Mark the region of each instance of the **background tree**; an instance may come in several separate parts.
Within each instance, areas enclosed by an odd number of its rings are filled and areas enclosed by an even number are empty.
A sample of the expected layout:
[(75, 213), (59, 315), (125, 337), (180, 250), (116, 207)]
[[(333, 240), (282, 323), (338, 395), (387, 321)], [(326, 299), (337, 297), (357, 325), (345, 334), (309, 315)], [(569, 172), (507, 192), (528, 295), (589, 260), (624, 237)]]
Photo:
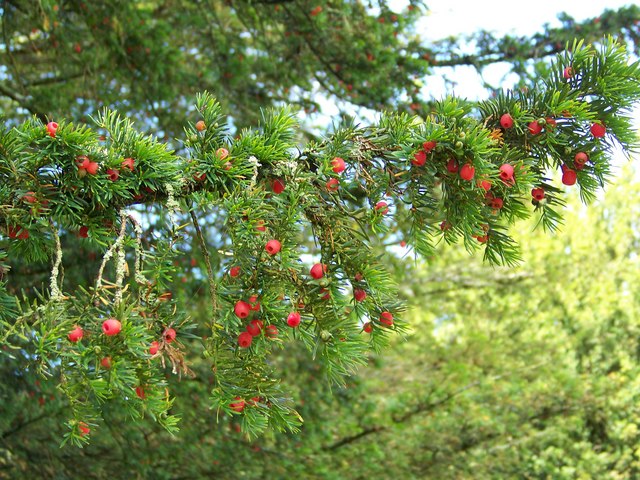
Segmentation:
[[(583, 197), (589, 199), (608, 176), (610, 152), (616, 143), (631, 149), (637, 141), (627, 114), (640, 94), (638, 64), (628, 65), (624, 49), (607, 39), (597, 48), (575, 43), (528, 92), (498, 94), (495, 99), (475, 105), (452, 98), (434, 104), (427, 119), (389, 113), (371, 128), (343, 124), (326, 138), (300, 147), (294, 117), (286, 109), (264, 113), (259, 129), (239, 131), (232, 141), (226, 120), (241, 126), (242, 119), (227, 116), (211, 96), (201, 95), (177, 154), (138, 131), (111, 110), (97, 117), (97, 132), (69, 123), (32, 120), (3, 132), (0, 163), (2, 219), (14, 281), (1, 294), (8, 396), (35, 381), (30, 375), (45, 373), (67, 399), (58, 406), (68, 428), (66, 438), (79, 445), (122, 422), (150, 415), (169, 431), (175, 431), (178, 409), (170, 395), (168, 371), (200, 380), (180, 385), (195, 389), (210, 382), (207, 405), (236, 419), (250, 436), (270, 428), (296, 430), (300, 420), (291, 399), (297, 391), (282, 375), (290, 355), (306, 350), (330, 380), (338, 381), (366, 359), (366, 351), (386, 344), (391, 330), (403, 332), (405, 325), (393, 281), (377, 254), (401, 235), (420, 255), (435, 256), (434, 242), (462, 240), (470, 251), (482, 246), (489, 262), (515, 264), (520, 254), (505, 227), (530, 213), (526, 206), (532, 198), (545, 227), (556, 227), (564, 201), (551, 172), (562, 165), (564, 185), (578, 184)], [(355, 429), (324, 445), (326, 452), (342, 448), (372, 433)], [(22, 420), (12, 406), (5, 437), (17, 435), (37, 419)], [(113, 434), (124, 452), (136, 438)], [(203, 314), (189, 315), (195, 299), (204, 304)], [(382, 434), (391, 428), (380, 422), (372, 432)], [(180, 251), (187, 253), (190, 272), (180, 261)], [(112, 439), (106, 435), (102, 448), (109, 453)], [(408, 414), (390, 415), (393, 421), (413, 418)], [(281, 343), (283, 336), (299, 341)]]

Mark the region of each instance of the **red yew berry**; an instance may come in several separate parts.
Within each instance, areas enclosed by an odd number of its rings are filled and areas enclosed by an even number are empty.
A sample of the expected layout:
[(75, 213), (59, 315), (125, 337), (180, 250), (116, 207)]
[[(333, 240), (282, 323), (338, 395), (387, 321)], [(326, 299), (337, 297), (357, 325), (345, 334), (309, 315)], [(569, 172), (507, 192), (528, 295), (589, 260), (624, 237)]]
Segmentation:
[(545, 121), (546, 121), (547, 126), (552, 129), (556, 127), (557, 125), (557, 124), (556, 120), (552, 117), (546, 117)]
[(258, 319), (254, 319), (247, 325), (246, 330), (252, 337), (258, 336), (262, 332), (263, 326), (264, 326), (262, 321)]
[(237, 396), (233, 399), (236, 401), (229, 404), (230, 408), (234, 411), (240, 413), (244, 410), (245, 406), (245, 402), (241, 397)]
[(263, 232), (267, 231), (266, 230), (265, 224), (264, 220), (257, 220), (256, 223), (256, 230)]
[(334, 192), (338, 190), (340, 183), (338, 179), (336, 178), (331, 178), (326, 182), (326, 186), (327, 190)]
[(333, 172), (338, 174), (343, 172), (345, 170), (346, 166), (345, 162), (342, 158), (338, 157), (335, 157), (331, 162)]
[(272, 187), (272, 191), (277, 194), (280, 194), (284, 192), (286, 186), (284, 180), (278, 179), (274, 179), (271, 186)]
[(89, 162), (87, 166), (86, 167), (86, 172), (90, 175), (96, 175), (99, 169), (99, 164), (96, 162)]
[(470, 163), (466, 163), (460, 170), (459, 174), (462, 179), (468, 181), (472, 180), (475, 174), (475, 168)]
[(475, 237), (479, 243), (486, 243), (488, 240), (488, 235), (484, 235), (482, 236), (477, 236)]
[(493, 198), (490, 202), (489, 204), (491, 208), (498, 210), (502, 208), (503, 206), (503, 199), (499, 198)]
[(23, 195), (21, 199), (26, 202), (32, 204), (37, 202), (37, 199), (34, 192), (30, 191)]
[(454, 158), (450, 158), (447, 163), (447, 167), (446, 165), (447, 170), (451, 173), (457, 173), (459, 169), (457, 160)]
[(575, 155), (574, 160), (576, 166), (581, 165), (579, 166), (584, 166), (589, 160), (589, 159), (588, 155), (584, 152), (579, 152)]
[(257, 301), (257, 296), (254, 295), (249, 298), (250, 307), (252, 311), (259, 311), (260, 309), (260, 302)]
[(591, 134), (596, 138), (603, 138), (606, 132), (606, 127), (601, 123), (595, 123), (591, 125), (590, 130)]
[(419, 151), (414, 154), (413, 160), (410, 162), (415, 166), (423, 166), (426, 162), (426, 152), (424, 151)]
[(373, 329), (373, 326), (371, 322), (366, 322), (363, 326), (363, 331), (367, 333), (371, 333)]
[(361, 272), (357, 272), (354, 276), (354, 280), (357, 282), (359, 282), (363, 280), (364, 278), (363, 274)]
[(58, 124), (55, 122), (49, 122), (46, 126), (47, 133), (48, 133), (51, 138), (55, 137), (58, 128)]
[(79, 326), (75, 326), (73, 330), (68, 334), (68, 338), (71, 342), (75, 343), (82, 339), (84, 334), (83, 329)]
[(562, 179), (562, 183), (568, 186), (571, 186), (575, 184), (577, 180), (577, 175), (575, 171), (565, 166), (564, 165)]
[(383, 201), (379, 201), (374, 207), (376, 211), (382, 215), (386, 215), (388, 213), (389, 209), (387, 203)]
[(362, 302), (367, 297), (367, 293), (362, 289), (355, 289), (354, 292), (354, 296), (356, 301), (358, 302)]
[(440, 223), (440, 227), (441, 231), (446, 231), (450, 229), (451, 229), (451, 224), (447, 221), (445, 220)]
[(406, 247), (407, 243), (406, 241), (402, 240), (400, 243), (400, 245), (402, 248)]
[(317, 263), (311, 267), (310, 272), (311, 277), (317, 280), (318, 279), (322, 278), (327, 271), (328, 268), (327, 265), (321, 263)]
[(423, 143), (423, 148), (426, 153), (429, 153), (436, 148), (437, 144), (437, 142), (435, 141), (427, 141)]
[(25, 240), (29, 238), (29, 234), (28, 230), (24, 229), (22, 229), (18, 235), (17, 238), (21, 240)]
[(78, 424), (78, 428), (80, 432), (80, 436), (84, 437), (90, 433), (90, 429), (86, 423), (84, 422), (79, 422)]
[(393, 315), (389, 312), (385, 311), (380, 314), (380, 320), (379, 318), (380, 323), (381, 323), (388, 326), (392, 326), (393, 324)]
[(492, 185), (490, 181), (486, 180), (478, 180), (477, 185), (482, 188), (487, 192), (490, 190)]
[(278, 330), (276, 326), (274, 325), (268, 325), (265, 330), (265, 333), (268, 338), (274, 338), (278, 336)]
[(246, 302), (242, 301), (238, 301), (235, 305), (234, 308), (234, 312), (236, 316), (242, 319), (247, 317), (249, 314), (251, 310), (250, 305)]
[(245, 348), (245, 349), (250, 347), (252, 343), (253, 337), (249, 332), (246, 331), (239, 334), (238, 339), (238, 344), (241, 348)]
[(146, 398), (146, 394), (144, 389), (142, 386), (139, 386), (135, 387), (135, 392), (138, 398), (142, 400), (143, 400)]
[(78, 232), (79, 237), (84, 238), (88, 238), (89, 228), (90, 227), (85, 226), (81, 226)]
[(313, 16), (317, 16), (322, 10), (322, 6), (316, 6), (315, 8), (311, 10), (310, 15)]
[(514, 123), (513, 119), (509, 113), (506, 113), (501, 116), (500, 121), (501, 126), (505, 129), (509, 129), (513, 127)]
[(229, 156), (229, 152), (226, 148), (222, 147), (221, 147), (216, 150), (216, 155), (219, 159), (223, 160), (227, 158)]
[(534, 200), (538, 201), (542, 201), (545, 197), (545, 193), (543, 188), (539, 187), (540, 188), (536, 188), (532, 189), (531, 194)]
[(124, 172), (124, 170), (128, 170), (130, 172), (134, 171), (135, 165), (135, 161), (133, 158), (129, 157), (123, 160), (121, 164), (121, 168)]
[(239, 266), (234, 266), (229, 269), (229, 275), (234, 278), (238, 277), (239, 276), (241, 271), (241, 267)]
[(196, 130), (200, 132), (204, 131), (206, 129), (206, 125), (204, 121), (203, 120), (199, 120), (195, 125)]
[(106, 173), (111, 181), (117, 181), (119, 177), (119, 171), (116, 169), (108, 169)]
[(166, 343), (172, 343), (175, 339), (177, 335), (176, 330), (172, 328), (168, 328), (164, 331), (163, 336)]
[(504, 183), (511, 184), (513, 183), (514, 169), (513, 165), (508, 164), (504, 164), (499, 167), (500, 174), (500, 178)]
[(281, 243), (277, 240), (273, 239), (268, 241), (265, 247), (266, 252), (270, 255), (276, 255), (281, 249)]
[(564, 79), (568, 79), (574, 76), (574, 70), (570, 65), (563, 70), (563, 75)]
[(321, 288), (320, 291), (321, 295), (322, 294), (320, 298), (324, 300), (329, 300), (330, 298), (330, 292), (329, 290), (325, 288)]
[(299, 313), (297, 312), (292, 312), (288, 315), (287, 319), (287, 323), (291, 328), (295, 328), (298, 327), (301, 321), (301, 317)]
[(109, 336), (113, 336), (118, 334), (121, 330), (121, 322), (114, 318), (109, 318), (103, 322), (102, 326), (102, 330), (105, 335)]
[(81, 45), (79, 43), (75, 43), (73, 48), (76, 53), (81, 53), (82, 49)]
[(111, 367), (111, 357), (108, 356), (101, 359), (101, 366), (106, 369), (110, 369)]
[(149, 349), (149, 353), (152, 355), (154, 355), (158, 353), (159, 348), (159, 344), (157, 341), (153, 341), (150, 346)]
[(540, 134), (542, 130), (542, 126), (536, 121), (535, 121), (528, 123), (528, 129), (531, 135), (536, 135)]

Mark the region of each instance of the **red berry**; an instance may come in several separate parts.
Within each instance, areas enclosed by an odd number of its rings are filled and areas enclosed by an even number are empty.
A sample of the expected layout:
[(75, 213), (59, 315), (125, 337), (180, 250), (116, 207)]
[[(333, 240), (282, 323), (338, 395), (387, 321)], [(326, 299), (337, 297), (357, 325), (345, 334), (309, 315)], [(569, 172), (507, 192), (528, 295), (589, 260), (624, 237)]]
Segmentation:
[(127, 170), (131, 172), (134, 171), (135, 166), (135, 162), (134, 159), (129, 157), (124, 159), (121, 164), (121, 169), (123, 170)]
[(540, 134), (542, 130), (542, 126), (536, 121), (535, 121), (528, 123), (528, 129), (531, 134), (535, 136), (536, 135)]
[(490, 207), (497, 210), (501, 209), (503, 206), (503, 199), (499, 198), (493, 198), (490, 202)]
[(354, 292), (354, 296), (357, 302), (361, 302), (365, 299), (367, 295), (365, 291), (362, 289), (355, 289)]
[(229, 271), (229, 275), (234, 278), (238, 277), (239, 276), (241, 271), (241, 267), (239, 266), (233, 266), (235, 267), (231, 267)]
[(367, 333), (371, 333), (373, 329), (373, 326), (371, 322), (368, 322), (363, 325), (363, 331)]
[(331, 178), (326, 182), (326, 186), (327, 190), (332, 191), (337, 191), (339, 187), (340, 183), (338, 179), (336, 178)]
[(229, 156), (229, 152), (226, 148), (222, 147), (221, 147), (216, 150), (216, 155), (219, 159), (223, 160), (227, 158)]
[(316, 6), (315, 8), (311, 10), (310, 15), (313, 16), (317, 16), (322, 10), (322, 6)]
[(460, 170), (459, 174), (462, 179), (467, 181), (472, 180), (475, 174), (475, 168), (470, 163), (466, 163)]
[(81, 238), (88, 238), (89, 227), (85, 226), (80, 227), (78, 234)]
[(577, 179), (577, 175), (575, 171), (567, 167), (565, 167), (563, 171), (562, 179), (562, 183), (568, 186), (574, 185), (575, 184)]
[(322, 278), (327, 271), (328, 268), (327, 265), (321, 263), (317, 263), (311, 267), (310, 272), (311, 277), (317, 280), (318, 279)]
[(531, 194), (533, 198), (537, 201), (542, 201), (545, 197), (545, 192), (543, 188), (539, 187), (540, 188), (536, 188), (532, 189)]
[(22, 229), (18, 235), (17, 238), (23, 240), (27, 239), (29, 238), (29, 234), (28, 230), (24, 229)]
[(406, 247), (407, 244), (406, 241), (402, 240), (400, 243), (400, 245), (402, 248)]
[(563, 70), (563, 75), (564, 79), (568, 79), (574, 76), (574, 71), (572, 67), (570, 65)]
[(276, 326), (274, 325), (268, 325), (265, 330), (266, 336), (270, 338), (274, 338), (277, 337), (278, 333), (278, 330)]
[(138, 386), (135, 388), (135, 392), (137, 396), (137, 397), (143, 400), (146, 398), (146, 394), (144, 389), (142, 386)]
[(451, 228), (451, 224), (447, 221), (445, 220), (440, 223), (440, 227), (441, 231), (446, 231), (450, 229)]
[(254, 319), (247, 325), (246, 330), (252, 337), (260, 335), (262, 331), (263, 327), (263, 323), (262, 321), (258, 319)]
[(426, 162), (426, 152), (424, 151), (419, 151), (414, 154), (413, 160), (410, 162), (415, 166), (423, 166)]
[(381, 201), (376, 204), (374, 208), (378, 212), (382, 215), (386, 215), (388, 213), (389, 209), (387, 203), (383, 201)]
[(111, 357), (108, 356), (101, 359), (101, 366), (106, 369), (110, 369), (111, 367)]
[(488, 240), (488, 235), (484, 235), (482, 236), (476, 236), (477, 241), (480, 243), (486, 243)]
[(56, 137), (56, 133), (58, 128), (58, 124), (55, 122), (49, 122), (46, 126), (47, 132), (51, 138)]
[(252, 311), (259, 311), (260, 309), (260, 302), (257, 301), (257, 296), (252, 296), (249, 298), (249, 302), (251, 306), (252, 307), (250, 307)]
[(250, 347), (252, 343), (253, 337), (249, 332), (246, 331), (239, 334), (238, 339), (238, 345), (242, 348), (248, 348)]
[(68, 334), (68, 338), (71, 342), (75, 343), (82, 339), (84, 334), (83, 329), (79, 326), (75, 326), (73, 330)]
[(78, 426), (80, 433), (80, 435), (84, 437), (90, 433), (90, 429), (86, 423), (84, 422), (80, 422), (79, 421)]
[(320, 298), (324, 300), (329, 300), (330, 298), (330, 292), (329, 290), (325, 288), (321, 288), (320, 291), (321, 295), (322, 294)]
[(557, 124), (556, 120), (552, 117), (546, 117), (546, 120), (545, 118), (546, 123), (551, 129), (555, 128)]
[(491, 182), (487, 180), (478, 180), (477, 185), (482, 188), (487, 192), (491, 189)]
[(34, 192), (27, 192), (26, 194), (22, 196), (22, 200), (28, 203), (30, 203), (32, 204), (37, 202), (37, 199)]
[(301, 317), (299, 313), (297, 312), (293, 312), (288, 315), (287, 319), (287, 323), (291, 328), (295, 328), (298, 327), (301, 321)]
[(589, 159), (588, 155), (584, 152), (579, 152), (575, 155), (574, 160), (575, 164), (578, 165), (584, 166), (589, 160)]
[(111, 181), (117, 181), (119, 177), (119, 171), (116, 169), (108, 169), (106, 173)]
[(90, 175), (96, 175), (99, 169), (99, 164), (96, 162), (89, 162), (87, 166), (86, 167), (86, 172)]
[(354, 276), (354, 280), (357, 282), (359, 282), (363, 280), (363, 274), (361, 272), (357, 272)]
[(270, 255), (276, 255), (281, 249), (281, 243), (277, 240), (273, 239), (268, 241), (265, 247), (266, 252)]
[(344, 171), (346, 167), (345, 162), (342, 158), (338, 157), (335, 157), (331, 162), (333, 172), (338, 174), (343, 172)]
[(121, 322), (114, 318), (109, 318), (103, 322), (102, 326), (102, 330), (105, 335), (109, 336), (113, 336), (118, 334), (121, 330)]
[(244, 410), (245, 406), (245, 402), (241, 397), (237, 396), (233, 399), (237, 401), (230, 403), (230, 408), (234, 411), (240, 413)]
[(508, 164), (504, 164), (499, 167), (500, 175), (501, 180), (505, 183), (512, 183), (513, 181), (514, 172), (514, 168), (512, 165)]
[(277, 194), (280, 194), (284, 192), (285, 188), (285, 183), (283, 180), (279, 179), (275, 179), (272, 183), (272, 191)]
[(447, 163), (447, 167), (446, 165), (447, 170), (451, 173), (457, 173), (459, 169), (457, 160), (454, 158), (450, 158)]
[(235, 315), (239, 317), (240, 318), (246, 318), (249, 314), (251, 310), (250, 305), (246, 302), (242, 301), (238, 301), (235, 305), (234, 310)]
[(266, 230), (265, 224), (264, 220), (260, 220), (262, 219), (256, 221), (256, 230), (263, 232), (267, 231)]
[(605, 126), (601, 123), (595, 123), (590, 127), (590, 131), (592, 135), (596, 138), (601, 138), (605, 136), (606, 130)]
[(509, 129), (513, 127), (514, 123), (513, 119), (510, 114), (506, 113), (501, 116), (500, 121), (501, 126), (505, 129)]
[(433, 141), (427, 141), (423, 143), (423, 148), (426, 153), (430, 153), (437, 145), (437, 142)]
[(389, 312), (385, 311), (380, 314), (380, 320), (379, 318), (380, 323), (381, 323), (388, 326), (392, 326), (393, 324), (393, 315)]
[(204, 121), (202, 119), (195, 124), (196, 131), (197, 130), (201, 132), (205, 130), (206, 129), (206, 125)]
[(174, 328), (168, 328), (164, 331), (163, 336), (166, 343), (172, 343), (175, 339), (177, 334)]
[(157, 353), (159, 349), (159, 344), (157, 341), (153, 341), (150, 346), (149, 349), (149, 353), (152, 355), (158, 354)]

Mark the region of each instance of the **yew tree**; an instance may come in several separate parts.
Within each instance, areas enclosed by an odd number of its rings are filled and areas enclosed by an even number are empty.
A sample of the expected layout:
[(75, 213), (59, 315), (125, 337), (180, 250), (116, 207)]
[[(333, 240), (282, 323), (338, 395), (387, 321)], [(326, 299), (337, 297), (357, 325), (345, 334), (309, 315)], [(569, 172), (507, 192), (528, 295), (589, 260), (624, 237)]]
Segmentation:
[[(301, 344), (331, 382), (339, 384), (393, 336), (408, 329), (396, 281), (385, 260), (385, 245), (402, 240), (419, 256), (432, 257), (439, 241), (482, 253), (489, 264), (515, 266), (520, 260), (519, 249), (507, 230), (514, 222), (536, 215), (545, 229), (554, 230), (562, 219), (563, 191), (576, 188), (586, 202), (607, 182), (614, 148), (632, 152), (639, 146), (630, 111), (640, 98), (640, 65), (628, 58), (637, 36), (638, 8), (603, 13), (598, 22), (588, 21), (578, 33), (551, 29), (531, 39), (494, 39), (482, 33), (477, 56), (457, 56), (455, 43), (422, 45), (413, 25), (423, 10), (418, 1), (395, 13), (383, 2), (376, 8), (357, 2), (164, 2), (3, 2), (1, 92), (8, 119), (0, 134), (0, 337), (2, 366), (15, 377), (37, 375), (50, 379), (65, 398), (66, 440), (82, 446), (108, 424), (105, 412), (119, 411), (136, 421), (148, 415), (172, 433), (180, 423), (167, 376), (192, 377), (195, 358), (208, 362), (198, 381), (210, 382), (208, 404), (214, 417), (235, 416), (250, 437), (268, 430), (298, 431), (302, 419), (280, 381), (279, 356)], [(497, 92), (481, 103), (454, 97), (423, 98), (415, 80), (438, 66), (512, 61), (524, 88)], [(379, 121), (368, 126), (345, 120), (315, 139), (297, 123), (295, 104), (313, 110), (317, 92), (380, 110)], [(197, 316), (189, 306), (205, 296), (208, 308)]]

